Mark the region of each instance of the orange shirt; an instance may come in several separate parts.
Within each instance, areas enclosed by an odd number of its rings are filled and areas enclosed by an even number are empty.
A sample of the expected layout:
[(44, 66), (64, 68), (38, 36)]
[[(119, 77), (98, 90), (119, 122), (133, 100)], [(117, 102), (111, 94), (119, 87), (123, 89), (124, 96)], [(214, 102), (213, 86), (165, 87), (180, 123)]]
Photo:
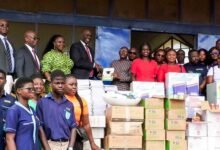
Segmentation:
[[(75, 119), (76, 119), (77, 124), (78, 126), (80, 122), (81, 110), (80, 103), (78, 101), (74, 95), (74, 97), (66, 95), (64, 96), (73, 104), (74, 108)], [(83, 104), (83, 115), (88, 115), (88, 106), (86, 100), (81, 97)]]

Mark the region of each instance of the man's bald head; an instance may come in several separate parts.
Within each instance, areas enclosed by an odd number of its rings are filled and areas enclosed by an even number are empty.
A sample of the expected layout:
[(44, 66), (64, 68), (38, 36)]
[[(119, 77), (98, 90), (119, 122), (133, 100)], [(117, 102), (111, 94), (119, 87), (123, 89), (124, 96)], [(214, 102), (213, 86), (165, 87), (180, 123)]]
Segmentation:
[(92, 34), (90, 30), (88, 29), (84, 29), (82, 32), (82, 39), (81, 39), (87, 46), (91, 40), (92, 36)]
[(9, 25), (7, 20), (5, 19), (0, 19), (0, 34), (4, 36), (7, 36), (9, 29)]
[(39, 39), (38, 40), (37, 33), (35, 31), (29, 30), (25, 32), (24, 35), (24, 40), (25, 44), (27, 44), (33, 48), (36, 46)]

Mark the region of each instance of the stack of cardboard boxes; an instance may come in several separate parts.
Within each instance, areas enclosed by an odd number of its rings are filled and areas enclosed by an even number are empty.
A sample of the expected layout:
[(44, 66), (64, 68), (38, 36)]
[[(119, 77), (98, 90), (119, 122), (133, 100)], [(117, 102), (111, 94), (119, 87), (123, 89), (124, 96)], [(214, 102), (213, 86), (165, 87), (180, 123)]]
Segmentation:
[(105, 144), (105, 149), (118, 149), (123, 148), (135, 150), (133, 149), (142, 149), (142, 138), (143, 134), (142, 129), (142, 125), (144, 118), (144, 109), (143, 107), (131, 106), (112, 106), (108, 108), (107, 108), (106, 112), (107, 122), (107, 136), (105, 137), (104, 146)]
[(207, 129), (208, 127), (208, 146), (209, 150), (215, 150), (220, 149), (220, 112), (220, 107), (219, 109), (220, 101), (220, 81), (217, 81), (213, 83), (207, 85), (207, 99), (211, 105), (211, 107), (207, 109), (203, 115), (203, 116), (207, 122), (208, 124)]
[(166, 132), (166, 150), (186, 150), (187, 148), (187, 144), (185, 135), (186, 125), (186, 117), (185, 102), (185, 98), (188, 96), (198, 96), (199, 94), (199, 74), (185, 73), (167, 73), (166, 76), (165, 88), (166, 92), (165, 106), (166, 112), (165, 126)]
[(165, 119), (166, 138), (166, 150), (186, 150), (187, 144), (186, 145), (185, 134), (186, 126), (185, 101), (183, 100), (165, 99), (166, 118)]
[(207, 143), (208, 147), (208, 150), (216, 150), (220, 149), (220, 141), (219, 143), (220, 139), (220, 109), (209, 109), (205, 111), (204, 112), (203, 117), (204, 119), (207, 123), (207, 128), (208, 134), (207, 132), (208, 137), (207, 139), (208, 145)]
[(164, 99), (156, 98), (149, 98), (141, 101), (141, 105), (144, 106), (145, 110), (145, 118), (143, 130), (144, 132), (144, 144), (145, 150), (150, 150), (154, 149), (155, 150), (159, 149), (161, 150), (165, 150), (165, 138), (164, 119), (165, 116), (164, 111)]
[[(101, 147), (100, 148), (102, 147), (101, 143), (103, 138), (104, 138), (105, 133), (106, 121), (106, 117), (104, 116), (89, 116), (90, 123), (91, 129), (92, 127), (92, 132), (94, 140), (97, 146)], [(89, 141), (87, 141), (83, 143), (83, 150), (91, 150), (91, 147)]]
[(205, 122), (191, 122), (187, 124), (187, 132), (188, 146), (188, 150), (210, 150), (208, 149), (207, 138), (207, 123)]
[[(104, 137), (105, 133), (106, 121), (105, 113), (106, 107), (107, 104), (103, 101), (104, 87), (102, 81), (85, 80), (81, 79), (83, 80), (78, 79), (77, 81), (78, 83), (78, 91), (79, 95), (87, 101), (87, 102), (89, 113), (90, 124), (92, 128), (93, 137), (95, 141), (96, 144), (100, 147), (102, 147), (101, 142), (101, 141)], [(84, 150), (91, 150), (89, 141), (85, 141), (87, 142), (84, 142)]]

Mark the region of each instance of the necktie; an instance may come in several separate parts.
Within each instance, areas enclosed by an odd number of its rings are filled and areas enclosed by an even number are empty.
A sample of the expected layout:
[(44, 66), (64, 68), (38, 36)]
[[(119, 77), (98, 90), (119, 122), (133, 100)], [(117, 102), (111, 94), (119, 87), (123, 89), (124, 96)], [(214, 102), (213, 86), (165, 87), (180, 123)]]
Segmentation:
[(4, 38), (5, 45), (7, 58), (8, 62), (8, 72), (10, 73), (14, 72), (12, 70), (12, 61), (11, 57), (10, 50), (7, 40), (7, 38)]
[(86, 45), (85, 47), (86, 51), (91, 63), (92, 63), (92, 59), (90, 51), (88, 47)]
[[(92, 64), (92, 57), (89, 49), (86, 45), (85, 48), (85, 49), (89, 58), (89, 59)], [(93, 69), (92, 69), (89, 74), (89, 77), (93, 77), (94, 72)]]
[(34, 56), (34, 59), (35, 65), (38, 71), (40, 70), (40, 67), (38, 63), (36, 53), (34, 48), (33, 47), (32, 52)]

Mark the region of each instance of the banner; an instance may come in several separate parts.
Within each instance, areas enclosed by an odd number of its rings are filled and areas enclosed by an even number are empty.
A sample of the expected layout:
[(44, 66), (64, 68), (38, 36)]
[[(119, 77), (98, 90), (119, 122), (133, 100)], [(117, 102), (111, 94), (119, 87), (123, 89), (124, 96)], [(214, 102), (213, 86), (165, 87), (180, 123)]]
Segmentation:
[(96, 34), (96, 45), (95, 50), (96, 48), (95, 59), (96, 63), (100, 64), (103, 67), (109, 67), (112, 61), (115, 60), (119, 59), (119, 49), (124, 46), (130, 48), (130, 30), (128, 29), (113, 28), (107, 27), (97, 27)]
[(203, 48), (207, 50), (208, 50), (212, 47), (216, 45), (216, 42), (219, 38), (220, 40), (220, 35), (212, 35), (202, 34), (198, 34), (198, 49)]

